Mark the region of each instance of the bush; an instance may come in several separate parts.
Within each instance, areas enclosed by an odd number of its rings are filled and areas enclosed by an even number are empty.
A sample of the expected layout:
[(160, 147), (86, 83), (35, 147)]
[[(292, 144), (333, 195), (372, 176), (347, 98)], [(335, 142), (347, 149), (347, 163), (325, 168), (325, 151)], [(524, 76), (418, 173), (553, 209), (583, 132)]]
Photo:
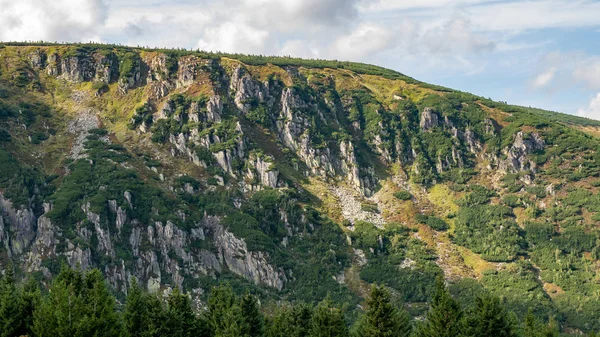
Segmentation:
[(396, 192), (392, 195), (395, 195), (393, 196), (400, 200), (408, 200), (412, 199), (412, 195), (410, 192), (406, 191), (398, 191), (400, 192)]
[(450, 227), (449, 226), (445, 221), (435, 216), (430, 215), (416, 214), (415, 216), (415, 220), (419, 223), (428, 225), (430, 227), (435, 230), (442, 231), (446, 230)]
[(487, 204), (490, 200), (491, 197), (498, 196), (495, 192), (483, 186), (479, 185), (475, 185), (471, 186), (471, 192), (464, 196), (465, 197), (458, 201), (458, 205), (465, 207)]
[(492, 205), (478, 205), (474, 206), (461, 208), (456, 217), (456, 228), (454, 240), (456, 243), (464, 246), (479, 254), (485, 259), (489, 261), (500, 262), (506, 262), (514, 260), (523, 250), (526, 246), (522, 231), (514, 221), (512, 211), (509, 207)]
[(379, 210), (377, 205), (372, 203), (361, 203), (361, 210), (365, 212), (378, 213), (379, 213)]
[(6, 130), (0, 129), (0, 142), (9, 142), (11, 140), (11, 136)]
[(503, 199), (502, 199), (504, 204), (512, 208), (516, 207), (523, 206), (520, 200), (519, 196), (512, 194), (508, 194), (503, 197)]

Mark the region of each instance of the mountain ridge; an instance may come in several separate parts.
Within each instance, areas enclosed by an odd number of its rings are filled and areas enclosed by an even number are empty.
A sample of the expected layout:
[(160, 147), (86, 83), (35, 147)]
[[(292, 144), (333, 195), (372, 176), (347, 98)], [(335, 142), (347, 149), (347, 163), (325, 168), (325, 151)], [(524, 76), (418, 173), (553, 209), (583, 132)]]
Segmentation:
[[(13, 260), (21, 273), (34, 273), (39, 280), (50, 280), (61, 260), (73, 266), (101, 268), (114, 290), (123, 293), (134, 276), (152, 292), (178, 286), (200, 300), (209, 285), (224, 278), (269, 298), (319, 300), (331, 292), (336, 301), (357, 305), (368, 283), (384, 283), (412, 308), (417, 317), (431, 293), (435, 276), (443, 273), (455, 286), (455, 291), (484, 288), (503, 297), (511, 309), (521, 313), (531, 306), (542, 316), (557, 315), (566, 326), (584, 330), (597, 329), (595, 311), (598, 260), (597, 179), (600, 169), (595, 133), (600, 123), (584, 118), (498, 103), (473, 95), (422, 83), (393, 71), (356, 63), (218, 54), (91, 45), (27, 45), (6, 42), (0, 50), (0, 131), (3, 178), (0, 182), (2, 261)], [(571, 301), (583, 297), (584, 316)]]

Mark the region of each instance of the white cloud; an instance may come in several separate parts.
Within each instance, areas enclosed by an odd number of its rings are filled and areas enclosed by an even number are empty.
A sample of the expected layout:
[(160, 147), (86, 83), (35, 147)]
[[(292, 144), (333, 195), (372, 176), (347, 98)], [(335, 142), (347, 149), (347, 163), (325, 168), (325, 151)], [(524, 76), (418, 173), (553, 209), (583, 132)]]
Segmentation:
[(594, 27), (598, 25), (598, 14), (600, 11), (600, 2), (587, 0), (581, 0), (577, 1), (569, 0), (550, 0), (546, 1), (532, 0), (527, 1), (496, 1), (484, 5), (468, 7), (468, 11), (471, 15), (474, 24), (482, 29), (490, 31), (515, 31), (531, 29), (557, 28), (580, 27)]
[(544, 65), (544, 70), (537, 75), (531, 82), (533, 88), (541, 88), (546, 86), (552, 81), (564, 87), (569, 87), (575, 85), (583, 85), (585, 88), (593, 90), (600, 90), (600, 57), (586, 54), (582, 52), (564, 52), (557, 51), (546, 54), (542, 57), (540, 63)]
[(598, 27), (597, 17), (600, 10), (600, 2), (589, 0), (533, 0), (511, 1), (485, 0), (380, 0), (376, 1), (363, 1), (359, 7), (362, 14), (374, 16), (405, 17), (420, 18), (424, 20), (438, 20), (454, 10), (469, 14), (474, 25), (481, 31), (496, 32), (506, 32), (533, 29), (577, 27)]
[(554, 79), (556, 72), (556, 68), (552, 67), (537, 75), (533, 81), (531, 82), (531, 86), (536, 89), (542, 88), (548, 86), (553, 79)]
[(269, 37), (269, 32), (252, 27), (242, 23), (239, 24), (228, 22), (215, 27), (209, 27), (204, 30), (203, 38), (198, 41), (197, 47), (203, 50), (207, 50), (237, 53), (260, 53), (265, 50), (267, 41)]
[(584, 117), (600, 120), (600, 94), (599, 92), (596, 96), (591, 99), (589, 103), (587, 108), (581, 108), (577, 111), (577, 115)]
[(363, 24), (358, 27), (348, 35), (340, 37), (334, 42), (331, 54), (340, 59), (354, 59), (356, 60), (365, 58), (367, 56), (377, 53), (390, 47), (393, 42), (393, 35), (387, 30), (385, 28), (370, 24)]
[(365, 3), (361, 3), (360, 10), (367, 12), (374, 12), (381, 11), (400, 10), (429, 9), (443, 7), (461, 7), (461, 6), (477, 4), (494, 1), (495, 0), (380, 0), (376, 1), (370, 1)]
[(424, 44), (428, 47), (429, 52), (436, 53), (474, 53), (493, 50), (495, 47), (495, 43), (482, 34), (475, 33), (470, 20), (464, 17), (455, 17), (441, 25), (428, 29), (423, 35), (421, 39)]
[(600, 89), (600, 57), (587, 57), (577, 62), (573, 71), (572, 75), (575, 79), (584, 83), (590, 88), (595, 89)]
[(39, 0), (22, 0), (18, 1), (8, 0), (0, 0), (0, 39), (5, 41), (38, 40), (77, 41), (100, 40), (100, 31), (108, 15), (108, 9), (106, 3), (102, 0), (55, 0), (51, 1)]
[(277, 54), (284, 56), (292, 56), (310, 58), (320, 58), (322, 57), (319, 49), (312, 43), (307, 42), (303, 40), (287, 40)]

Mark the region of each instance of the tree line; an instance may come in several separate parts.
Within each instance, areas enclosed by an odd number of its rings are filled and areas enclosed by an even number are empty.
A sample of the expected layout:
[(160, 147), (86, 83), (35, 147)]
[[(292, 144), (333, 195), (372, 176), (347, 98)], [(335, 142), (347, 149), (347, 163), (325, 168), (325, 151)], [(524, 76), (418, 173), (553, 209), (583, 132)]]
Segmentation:
[(371, 289), (362, 313), (353, 325), (349, 326), (342, 308), (327, 297), (315, 306), (305, 303), (281, 304), (267, 314), (257, 298), (249, 293), (237, 296), (229, 285), (222, 285), (212, 288), (204, 307), (199, 313), (194, 311), (190, 297), (176, 288), (165, 298), (144, 291), (136, 281), (132, 281), (124, 305), (119, 304), (111, 292), (99, 270), (95, 269), (84, 272), (64, 266), (47, 290), (43, 290), (32, 280), (17, 284), (12, 269), (8, 268), (0, 283), (0, 337), (23, 336), (50, 337), (99, 337), (108, 336), (131, 337), (336, 337), (485, 337), (489, 336), (510, 337), (546, 337), (559, 336), (558, 325), (554, 322), (542, 323), (530, 312), (521, 323), (512, 313), (505, 309), (499, 299), (489, 295), (478, 296), (471, 309), (464, 309), (448, 292), (441, 277), (436, 282), (436, 291), (430, 302), (430, 307), (425, 317), (413, 322), (406, 310), (396, 304), (386, 287), (374, 285)]

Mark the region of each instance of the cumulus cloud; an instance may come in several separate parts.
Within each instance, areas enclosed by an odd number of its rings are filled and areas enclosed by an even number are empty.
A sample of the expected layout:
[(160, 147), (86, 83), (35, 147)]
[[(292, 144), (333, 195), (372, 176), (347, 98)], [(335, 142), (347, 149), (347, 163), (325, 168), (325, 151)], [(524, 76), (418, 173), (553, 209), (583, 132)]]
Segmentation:
[(542, 88), (548, 86), (554, 78), (556, 73), (556, 68), (552, 67), (551, 68), (539, 74), (535, 77), (531, 83), (531, 86), (536, 89)]
[(553, 0), (549, 1), (529, 0), (523, 1), (492, 1), (488, 4), (468, 7), (468, 10), (472, 17), (475, 24), (489, 31), (515, 31), (533, 29), (577, 27), (596, 27), (598, 24), (598, 13), (600, 10), (600, 3), (596, 1), (583, 0), (579, 1), (565, 0)]
[(8, 0), (0, 0), (0, 39), (5, 41), (38, 40), (76, 41), (99, 40), (101, 30), (108, 15), (108, 7), (104, 0), (55, 0), (51, 1), (39, 0), (22, 0), (18, 1)]
[(370, 24), (364, 24), (359, 26), (348, 35), (342, 36), (335, 41), (331, 53), (333, 55), (337, 55), (337, 58), (346, 59), (353, 59), (360, 60), (372, 54), (377, 53), (389, 48), (393, 43), (393, 36), (391, 32), (382, 27)]
[(590, 88), (595, 89), (600, 89), (600, 57), (587, 57), (578, 61), (575, 66), (573, 70), (572, 75), (575, 79), (582, 82)]
[(357, 19), (359, 14), (355, 5), (359, 0), (223, 0), (206, 6), (217, 23), (229, 22), (234, 23), (243, 23), (258, 29), (267, 30), (274, 34), (292, 34), (298, 36), (313, 34), (326, 30), (347, 28)]
[(600, 57), (586, 54), (581, 52), (560, 52), (556, 51), (544, 55), (541, 59), (541, 63), (545, 69), (537, 75), (531, 82), (533, 88), (539, 89), (548, 86), (553, 82), (558, 86), (564, 86), (581, 85), (588, 89), (596, 90), (600, 90)]
[(441, 25), (427, 29), (421, 38), (421, 42), (428, 47), (429, 52), (436, 53), (475, 53), (488, 51), (492, 51), (496, 46), (495, 42), (483, 35), (475, 32), (470, 20), (464, 17), (455, 17)]
[(495, 0), (375, 0), (361, 3), (360, 8), (366, 12), (377, 12), (395, 10), (431, 9), (443, 7), (459, 7), (467, 5), (471, 5), (494, 1)]
[(580, 108), (577, 112), (578, 115), (584, 117), (600, 120), (600, 94), (599, 92), (596, 96), (591, 99), (589, 103), (587, 108)]
[(323, 58), (319, 49), (314, 43), (303, 40), (287, 40), (283, 45), (277, 54), (284, 56), (292, 56), (308, 58)]
[(210, 50), (236, 53), (255, 53), (258, 51), (265, 50), (267, 41), (269, 37), (269, 32), (264, 30), (257, 29), (242, 23), (233, 23), (225, 23), (215, 27), (209, 27), (205, 29), (203, 38), (198, 41), (197, 47), (203, 50)]

